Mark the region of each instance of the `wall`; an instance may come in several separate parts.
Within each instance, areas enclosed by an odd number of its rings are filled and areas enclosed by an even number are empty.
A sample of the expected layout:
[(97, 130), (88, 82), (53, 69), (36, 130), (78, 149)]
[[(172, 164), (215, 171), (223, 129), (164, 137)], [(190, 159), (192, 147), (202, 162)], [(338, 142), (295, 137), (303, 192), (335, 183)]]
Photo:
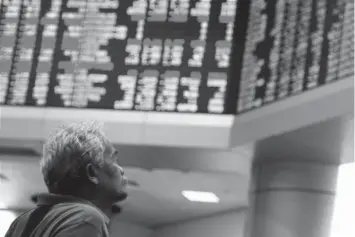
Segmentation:
[(135, 224), (114, 221), (111, 223), (110, 230), (110, 236), (113, 237), (151, 237), (152, 235), (152, 230), (149, 229)]
[[(0, 237), (4, 237), (8, 229), (13, 221), (17, 217), (16, 213), (10, 211), (4, 210), (0, 210)], [(1, 205), (0, 203), (0, 207), (1, 209)]]
[(246, 211), (236, 211), (215, 216), (186, 222), (180, 224), (176, 224), (163, 227), (155, 231), (152, 237), (243, 237), (244, 232), (244, 228), (246, 217)]

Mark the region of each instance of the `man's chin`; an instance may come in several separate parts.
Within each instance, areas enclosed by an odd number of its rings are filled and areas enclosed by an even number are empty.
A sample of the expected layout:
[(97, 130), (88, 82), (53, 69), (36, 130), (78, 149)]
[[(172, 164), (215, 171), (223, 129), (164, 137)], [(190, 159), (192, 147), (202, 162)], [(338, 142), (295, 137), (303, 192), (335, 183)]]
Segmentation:
[(128, 196), (128, 194), (127, 193), (122, 191), (123, 192), (119, 192), (116, 196), (116, 202), (120, 202), (126, 200)]

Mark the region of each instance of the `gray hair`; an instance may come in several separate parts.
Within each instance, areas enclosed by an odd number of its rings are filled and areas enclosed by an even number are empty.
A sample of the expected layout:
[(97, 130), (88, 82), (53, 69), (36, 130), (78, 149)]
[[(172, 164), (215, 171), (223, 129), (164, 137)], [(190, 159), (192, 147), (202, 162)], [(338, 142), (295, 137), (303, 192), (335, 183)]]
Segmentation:
[(49, 137), (43, 147), (43, 154), (40, 165), (44, 180), (50, 192), (68, 194), (64, 192), (72, 192), (68, 190), (64, 191), (70, 184), (74, 185), (75, 181), (81, 176), (81, 170), (86, 164), (90, 163), (99, 167), (101, 167), (105, 164), (104, 154), (108, 141), (103, 132), (103, 128), (102, 124), (95, 122), (80, 122), (62, 126), (55, 130)]

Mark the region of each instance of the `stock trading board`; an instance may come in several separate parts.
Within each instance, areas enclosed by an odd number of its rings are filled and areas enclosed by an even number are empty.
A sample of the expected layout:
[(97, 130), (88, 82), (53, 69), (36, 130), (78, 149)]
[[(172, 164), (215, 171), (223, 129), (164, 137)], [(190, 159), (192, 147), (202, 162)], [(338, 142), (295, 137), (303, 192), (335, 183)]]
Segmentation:
[(344, 79), (354, 80), (354, 1), (350, 0), (251, 0), (250, 15), (243, 61), (243, 69), (238, 81), (239, 88), (237, 113), (243, 112), (252, 109), (307, 91), (337, 80)]
[(281, 99), (353, 75), (353, 46), (354, 2), (350, 0), (127, 0), (0, 0), (0, 105), (81, 108), (192, 113), (234, 114), (244, 112)]

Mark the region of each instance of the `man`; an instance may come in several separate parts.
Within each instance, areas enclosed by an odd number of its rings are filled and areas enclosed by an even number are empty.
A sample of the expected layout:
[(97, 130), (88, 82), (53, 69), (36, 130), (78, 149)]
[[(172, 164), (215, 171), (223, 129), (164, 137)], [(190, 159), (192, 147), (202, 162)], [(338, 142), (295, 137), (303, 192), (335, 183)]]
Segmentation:
[(95, 237), (105, 237), (109, 236), (108, 230), (109, 218), (112, 208), (115, 203), (126, 199), (127, 195), (124, 189), (127, 183), (123, 170), (117, 163), (118, 153), (107, 139), (97, 123), (85, 122), (61, 127), (51, 135), (44, 145), (42, 158), (40, 164), (44, 180), (49, 190), (49, 194), (42, 194), (37, 196), (38, 207), (23, 214), (14, 221), (10, 227), (6, 237), (19, 237), (23, 236), (30, 237), (72, 237), (76, 236)]

